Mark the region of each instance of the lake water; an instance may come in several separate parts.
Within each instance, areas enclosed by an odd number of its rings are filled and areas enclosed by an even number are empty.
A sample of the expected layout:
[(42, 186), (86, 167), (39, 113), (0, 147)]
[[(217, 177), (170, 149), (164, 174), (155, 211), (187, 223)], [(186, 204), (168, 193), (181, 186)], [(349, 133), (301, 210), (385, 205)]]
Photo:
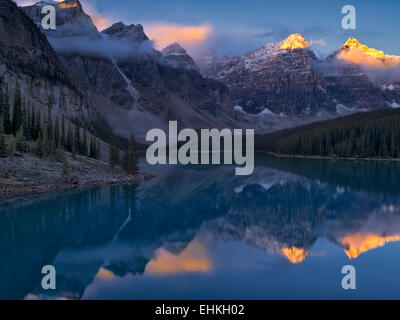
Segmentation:
[[(258, 155), (254, 175), (243, 177), (234, 176), (234, 167), (227, 166), (191, 167), (168, 166), (145, 168), (156, 174), (155, 178), (136, 186), (109, 186), (32, 196), (17, 201), (0, 204), (0, 299), (310, 299), (400, 299), (400, 162), (337, 161), (302, 159), (279, 159)], [(56, 291), (44, 291), (41, 287), (41, 270), (44, 265), (54, 265), (57, 273)], [(346, 264), (356, 268), (356, 290), (343, 290), (341, 284), (344, 275), (340, 272)]]

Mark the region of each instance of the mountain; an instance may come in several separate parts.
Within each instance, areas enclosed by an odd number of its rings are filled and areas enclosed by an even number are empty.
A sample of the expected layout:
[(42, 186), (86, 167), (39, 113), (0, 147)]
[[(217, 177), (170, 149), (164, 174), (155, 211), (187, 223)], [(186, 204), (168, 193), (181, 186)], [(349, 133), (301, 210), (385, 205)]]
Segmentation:
[(137, 25), (132, 24), (128, 26), (127, 26), (121, 22), (119, 22), (114, 24), (110, 27), (102, 31), (102, 33), (110, 36), (113, 38), (122, 39), (126, 39), (132, 42), (133, 43), (141, 43), (141, 42), (149, 40), (145, 33), (144, 34), (143, 26), (139, 24)]
[(201, 73), (204, 77), (215, 79), (224, 62), (230, 58), (227, 56), (222, 56), (218, 55), (214, 49), (209, 49), (205, 51), (198, 53), (194, 58), (196, 64), (199, 68)]
[(393, 79), (394, 73), (400, 71), (395, 69), (400, 63), (400, 57), (390, 55), (386, 55), (383, 51), (379, 51), (361, 44), (357, 39), (350, 37), (346, 43), (338, 50), (329, 56), (325, 61), (324, 69), (322, 71), (326, 80), (329, 94), (343, 105), (351, 108), (369, 110), (379, 108), (386, 105), (391, 106), (400, 100), (400, 88), (397, 81)]
[(56, 10), (56, 29), (43, 30), (47, 36), (60, 38), (68, 36), (80, 36), (84, 35), (90, 37), (95, 38), (99, 37), (96, 26), (94, 24), (90, 16), (84, 13), (81, 3), (77, 0), (66, 0), (61, 2), (49, 1), (40, 1), (33, 5), (22, 7), (23, 11), (29, 16), (40, 29), (44, 15), (41, 12), (44, 5), (53, 5)]
[[(78, 0), (68, 0), (56, 3), (44, 1), (21, 9), (40, 27), (41, 8), (47, 3), (54, 3), (57, 13), (57, 30), (42, 30), (51, 46), (54, 62), (46, 68), (58, 68), (57, 78), (67, 79), (76, 92), (65, 95), (76, 105), (63, 108), (74, 111), (67, 114), (72, 117), (81, 116), (97, 130), (103, 133), (102, 126), (109, 125), (118, 135), (127, 136), (134, 133), (143, 143), (147, 131), (153, 128), (167, 129), (168, 120), (177, 120), (180, 128), (253, 128), (259, 133), (265, 133), (372, 109), (394, 107), (400, 104), (400, 81), (390, 81), (385, 72), (392, 67), (397, 58), (366, 47), (352, 39), (325, 60), (318, 59), (300, 34), (294, 34), (279, 43), (268, 44), (243, 56), (221, 57), (212, 52), (194, 59), (177, 43), (171, 44), (160, 52), (154, 48), (142, 25), (116, 23), (101, 32), (97, 30), (91, 18), (84, 11)], [(363, 51), (366, 56), (383, 61), (384, 69), (372, 69), (355, 61), (353, 52)]]
[(335, 104), (329, 96), (323, 78), (314, 65), (317, 59), (313, 52), (309, 49), (308, 44), (300, 34), (294, 34), (281, 43), (268, 44), (243, 56), (227, 58), (218, 71), (215, 79), (227, 85), (231, 92), (231, 96), (234, 103), (242, 107), (246, 113), (257, 114), (267, 109), (276, 114), (282, 113), (292, 115), (309, 115), (316, 114), (321, 107), (330, 110), (335, 110)]
[(299, 34), (293, 34), (283, 41), (278, 43), (268, 44), (243, 56), (229, 57), (218, 57), (214, 52), (195, 59), (203, 75), (211, 77), (227, 85), (230, 90), (232, 100), (237, 107), (238, 112), (242, 110), (249, 114), (267, 114), (286, 115), (303, 118), (310, 117), (316, 120), (344, 115), (360, 111), (370, 110), (392, 106), (396, 106), (400, 100), (398, 93), (399, 81), (391, 81), (387, 74), (389, 69), (394, 68), (400, 64), (400, 57), (389, 55), (361, 44), (355, 39), (350, 37), (344, 45), (324, 60), (318, 59), (310, 48), (308, 42)]
[(173, 43), (162, 50), (161, 52), (165, 61), (172, 66), (178, 69), (182, 69), (190, 71), (192, 70), (196, 71), (200, 71), (196, 65), (193, 59), (186, 51), (186, 50), (177, 43)]
[(16, 87), (19, 86), (26, 102), (30, 104), (34, 104), (37, 109), (47, 110), (48, 103), (52, 106), (54, 111), (80, 117), (84, 119), (88, 112), (86, 105), (81, 103), (82, 97), (80, 93), (72, 82), (67, 70), (57, 54), (53, 49), (46, 38), (29, 18), (11, 1), (0, 1), (0, 63), (1, 77), (4, 84), (6, 84), (11, 97)]
[[(124, 136), (135, 134), (140, 141), (144, 140), (146, 132), (153, 128), (167, 129), (169, 120), (177, 120), (181, 127), (203, 128), (212, 127), (220, 128), (233, 126), (234, 122), (226, 113), (226, 109), (230, 104), (227, 86), (213, 80), (204, 78), (198, 71), (189, 55), (184, 56), (185, 64), (179, 63), (172, 57), (182, 53), (183, 48), (179, 48), (178, 52), (161, 53), (153, 48), (141, 25), (128, 25), (118, 22), (105, 30), (98, 32), (89, 16), (84, 11), (78, 0), (68, 0), (56, 4), (57, 18), (60, 13), (63, 19), (57, 19), (57, 28), (54, 32), (43, 30), (70, 75), (73, 82), (80, 90), (84, 99), (84, 104), (88, 105), (98, 114), (107, 121), (117, 134)], [(37, 21), (37, 14), (43, 5), (43, 1), (22, 9), (33, 21)], [(167, 50), (177, 50), (178, 46), (174, 45)], [(192, 65), (188, 68), (187, 62)]]

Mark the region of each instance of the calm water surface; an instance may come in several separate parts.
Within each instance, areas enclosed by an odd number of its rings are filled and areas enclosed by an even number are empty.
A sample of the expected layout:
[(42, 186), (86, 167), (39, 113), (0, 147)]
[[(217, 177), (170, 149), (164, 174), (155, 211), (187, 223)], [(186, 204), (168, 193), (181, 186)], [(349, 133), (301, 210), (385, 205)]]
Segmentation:
[[(0, 299), (309, 299), (360, 299), (400, 299), (400, 163), (288, 159), (281, 159), (259, 156), (254, 174), (247, 177), (234, 176), (234, 167), (176, 167), (171, 166), (151, 168), (156, 178), (136, 186), (109, 186), (27, 197), (14, 202), (0, 203)], [(55, 266), (57, 273), (57, 289), (50, 292), (41, 290), (41, 267), (49, 264)], [(347, 292), (341, 288), (342, 267), (348, 264), (355, 266), (357, 273), (357, 290)]]

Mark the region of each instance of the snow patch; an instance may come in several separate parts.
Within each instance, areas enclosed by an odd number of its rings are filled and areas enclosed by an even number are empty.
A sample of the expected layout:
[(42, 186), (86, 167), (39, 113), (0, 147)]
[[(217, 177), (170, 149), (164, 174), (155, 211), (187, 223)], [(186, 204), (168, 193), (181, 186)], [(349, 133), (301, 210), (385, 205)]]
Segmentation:
[(394, 101), (391, 105), (390, 103), (390, 107), (393, 108), (400, 108), (400, 105), (395, 102)]
[(382, 85), (381, 89), (382, 88), (384, 90), (388, 90), (393, 91), (394, 90), (394, 86), (392, 84), (388, 86), (386, 85)]
[(267, 108), (265, 108), (262, 112), (257, 115), (263, 116), (261, 115), (275, 115), (274, 113)]
[(236, 105), (235, 107), (234, 105), (234, 110), (240, 112), (247, 114), (243, 109), (244, 108), (238, 105)]
[(337, 104), (336, 107), (336, 113), (342, 113), (346, 111), (348, 111), (352, 112), (353, 110), (350, 108), (349, 108), (342, 104)]

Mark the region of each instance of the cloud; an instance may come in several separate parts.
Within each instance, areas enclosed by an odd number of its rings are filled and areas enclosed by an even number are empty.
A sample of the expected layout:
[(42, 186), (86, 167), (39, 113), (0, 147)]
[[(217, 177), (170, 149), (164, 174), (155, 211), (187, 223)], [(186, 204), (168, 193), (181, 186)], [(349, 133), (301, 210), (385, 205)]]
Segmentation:
[(65, 54), (73, 54), (78, 53), (87, 56), (98, 57), (107, 59), (116, 58), (123, 58), (133, 53), (144, 53), (153, 54), (153, 46), (151, 41), (145, 41), (137, 44), (123, 40), (103, 39), (95, 39), (84, 37), (74, 37), (69, 37), (57, 38), (49, 37), (50, 42), (55, 51)]
[(158, 49), (162, 49), (172, 43), (177, 42), (185, 47), (192, 47), (197, 46), (205, 42), (212, 32), (212, 28), (210, 25), (206, 25), (194, 26), (177, 24), (158, 22), (160, 23), (153, 23), (145, 24), (145, 31), (148, 36), (154, 41), (155, 45)]

